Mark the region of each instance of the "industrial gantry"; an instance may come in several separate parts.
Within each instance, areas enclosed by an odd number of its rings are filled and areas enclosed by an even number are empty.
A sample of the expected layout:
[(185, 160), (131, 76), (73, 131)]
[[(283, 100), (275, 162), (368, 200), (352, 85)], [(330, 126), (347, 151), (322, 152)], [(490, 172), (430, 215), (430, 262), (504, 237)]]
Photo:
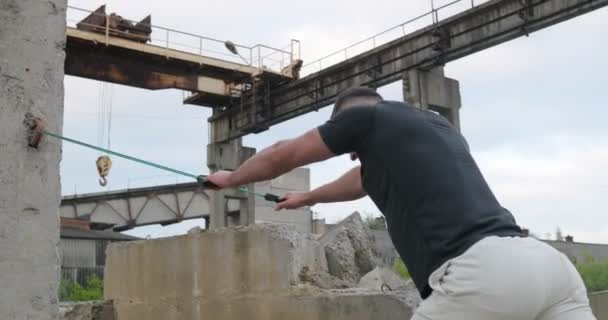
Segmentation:
[[(184, 103), (212, 108), (209, 143), (207, 150), (207, 165), (211, 171), (236, 169), (242, 162), (255, 153), (254, 149), (242, 146), (241, 136), (266, 130), (271, 126), (332, 104), (341, 91), (353, 86), (378, 87), (402, 80), (404, 99), (418, 108), (432, 110), (443, 115), (459, 128), (459, 111), (461, 104), (458, 81), (444, 76), (443, 67), (446, 63), (606, 6), (608, 0), (491, 0), (478, 4), (470, 0), (455, 0), (402, 24), (318, 60), (304, 64), (300, 58), (298, 41), (293, 40), (286, 50), (260, 45), (250, 47), (153, 26), (149, 16), (139, 22), (132, 22), (114, 14), (107, 15), (103, 6), (79, 20), (75, 28), (68, 26), (65, 69), (66, 74), (154, 90), (174, 88), (192, 92), (184, 98)], [(254, 223), (253, 198), (235, 189), (211, 192), (209, 227), (214, 228)], [(465, 3), (469, 9), (441, 20), (438, 15)], [(380, 35), (400, 31), (400, 36), (384, 44), (376, 45)], [(370, 44), (371, 49), (349, 57), (348, 50), (365, 43)], [(240, 203), (238, 214), (228, 213), (227, 199), (237, 199)], [(429, 26), (409, 33), (405, 30), (412, 22), (427, 21)], [(232, 54), (219, 58), (207, 54), (212, 46)], [(327, 64), (337, 56), (343, 57), (338, 63)], [(190, 39), (189, 46), (183, 43), (186, 38)]]

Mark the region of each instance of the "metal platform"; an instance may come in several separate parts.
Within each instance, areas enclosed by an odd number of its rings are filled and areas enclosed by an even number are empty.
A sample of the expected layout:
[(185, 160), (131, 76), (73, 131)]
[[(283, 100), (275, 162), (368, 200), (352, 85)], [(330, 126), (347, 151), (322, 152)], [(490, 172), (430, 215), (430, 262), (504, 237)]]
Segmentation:
[[(153, 90), (174, 88), (194, 92), (186, 100), (191, 104), (213, 107), (225, 107), (256, 83), (262, 83), (269, 87), (289, 82), (297, 77), (297, 73), (292, 66), (302, 64), (294, 55), (295, 46), (289, 51), (262, 45), (250, 47), (150, 25), (151, 17), (149, 16), (138, 22), (127, 20), (113, 13), (109, 15), (105, 13), (105, 5), (92, 12), (72, 7), (68, 11), (68, 22), (75, 22), (76, 27), (68, 26), (67, 31), (65, 74)], [(283, 58), (278, 64), (270, 64), (269, 58), (279, 55)]]

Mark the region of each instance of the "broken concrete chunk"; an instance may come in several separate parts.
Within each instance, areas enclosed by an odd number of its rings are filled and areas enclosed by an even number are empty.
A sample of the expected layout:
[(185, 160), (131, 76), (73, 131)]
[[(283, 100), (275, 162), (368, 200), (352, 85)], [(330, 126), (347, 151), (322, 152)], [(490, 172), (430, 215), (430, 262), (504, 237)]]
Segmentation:
[(388, 287), (388, 290), (397, 290), (405, 288), (408, 286), (408, 281), (404, 279), (399, 275), (392, 270), (388, 268), (384, 267), (377, 267), (360, 279), (358, 287), (371, 289), (374, 290), (383, 290), (383, 287)]
[(204, 232), (204, 228), (203, 230), (200, 226), (196, 226), (192, 228), (187, 231), (187, 234), (196, 234)]
[(363, 222), (358, 212), (355, 212), (345, 219), (324, 235), (319, 240), (324, 247), (328, 266), (329, 273), (334, 276), (348, 282), (353, 286), (357, 284), (361, 277), (373, 269), (377, 264), (377, 260), (374, 255), (372, 249), (372, 238), (367, 228)]
[(60, 315), (62, 320), (115, 320), (112, 301), (90, 301), (88, 302), (66, 303), (60, 303)]
[[(108, 248), (104, 284), (104, 294), (107, 299), (112, 299), (115, 319), (89, 319), (85, 313), (84, 318), (68, 318), (64, 320), (124, 320), (135, 319), (158, 320), (178, 319), (251, 320), (366, 320), (370, 319), (379, 320), (410, 319), (412, 310), (400, 295), (357, 288), (335, 289), (350, 286), (346, 281), (328, 274), (325, 264), (325, 251), (321, 245), (308, 235), (297, 232), (294, 226), (280, 225), (253, 225), (255, 226), (226, 228), (168, 238), (129, 242), (124, 244), (111, 244)], [(339, 243), (351, 248), (350, 262), (355, 264), (355, 250), (347, 231), (343, 230)]]
[(300, 273), (300, 281), (303, 283), (312, 285), (318, 287), (322, 289), (344, 289), (350, 287), (350, 283), (341, 279), (331, 275), (327, 272), (310, 270), (308, 267), (304, 267)]
[(372, 290), (376, 290), (396, 295), (401, 300), (407, 304), (410, 308), (414, 309), (419, 305), (422, 300), (419, 293), (412, 280), (405, 280), (391, 269), (384, 267), (378, 267), (373, 270), (361, 278), (358, 287)]

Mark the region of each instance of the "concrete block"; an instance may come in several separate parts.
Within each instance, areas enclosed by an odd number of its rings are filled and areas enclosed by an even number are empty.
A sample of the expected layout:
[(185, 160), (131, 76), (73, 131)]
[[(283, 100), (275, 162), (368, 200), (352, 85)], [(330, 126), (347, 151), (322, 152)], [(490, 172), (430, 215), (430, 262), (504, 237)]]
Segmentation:
[(600, 292), (590, 293), (589, 298), (590, 304), (594, 315), (596, 316), (597, 320), (608, 320), (608, 291), (602, 291)]
[(27, 129), (22, 123), (27, 112), (45, 120), (47, 131), (62, 132), (63, 106), (63, 91), (66, 0), (1, 0), (0, 5), (0, 288), (0, 320), (26, 320), (58, 319), (57, 295), (60, 269), (57, 245), (59, 241), (59, 222), (58, 211), (60, 200), (59, 164), (61, 159), (61, 142), (44, 138), (38, 149), (28, 148)]
[(150, 304), (138, 302), (116, 301), (114, 306), (117, 316), (116, 320), (134, 320), (138, 319), (157, 320), (177, 319), (182, 320), (234, 320), (238, 319), (259, 320), (349, 320), (386, 320), (409, 319), (412, 314), (411, 310), (395, 296), (374, 293), (339, 291), (320, 291), (296, 290), (278, 294), (270, 294), (264, 293), (253, 295), (238, 294), (229, 298), (210, 299), (199, 297), (192, 300), (184, 299), (165, 300), (158, 303)]
[(230, 295), (248, 292), (253, 293), (288, 289), (290, 285), (299, 283), (299, 274), (304, 266), (314, 270), (323, 270), (326, 263), (322, 248), (302, 234), (295, 231), (295, 227), (286, 225), (254, 225), (256, 226), (224, 229), (196, 233), (170, 238), (122, 243), (113, 243), (108, 247), (104, 281), (106, 299), (125, 300), (136, 300), (163, 299), (187, 295), (212, 297)]
[(133, 320), (137, 319), (158, 320), (172, 319), (187, 320), (232, 320), (236, 319), (269, 320), (277, 319), (318, 320), (409, 319), (412, 310), (399, 295), (376, 292), (355, 288), (340, 290), (324, 290), (310, 284), (310, 277), (323, 274), (322, 280), (327, 282), (328, 288), (346, 285), (328, 274), (323, 247), (309, 235), (297, 232), (293, 226), (283, 225), (258, 225), (249, 227), (227, 228), (210, 231), (193, 230), (188, 235), (170, 238), (111, 244), (108, 248), (105, 278), (105, 298), (114, 300), (115, 320)]

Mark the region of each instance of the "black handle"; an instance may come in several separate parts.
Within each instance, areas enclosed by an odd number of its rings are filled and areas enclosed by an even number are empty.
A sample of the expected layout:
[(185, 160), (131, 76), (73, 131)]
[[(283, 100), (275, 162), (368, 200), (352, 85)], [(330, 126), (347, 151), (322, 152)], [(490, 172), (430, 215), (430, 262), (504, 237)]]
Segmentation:
[(282, 198), (276, 195), (268, 193), (267, 192), (264, 196), (264, 198), (265, 200), (273, 202), (278, 203), (282, 202), (286, 200), (285, 198)]
[(218, 188), (218, 186), (212, 182), (209, 181), (205, 179), (206, 177), (202, 175), (201, 175), (197, 177), (197, 181), (201, 187), (206, 188)]

